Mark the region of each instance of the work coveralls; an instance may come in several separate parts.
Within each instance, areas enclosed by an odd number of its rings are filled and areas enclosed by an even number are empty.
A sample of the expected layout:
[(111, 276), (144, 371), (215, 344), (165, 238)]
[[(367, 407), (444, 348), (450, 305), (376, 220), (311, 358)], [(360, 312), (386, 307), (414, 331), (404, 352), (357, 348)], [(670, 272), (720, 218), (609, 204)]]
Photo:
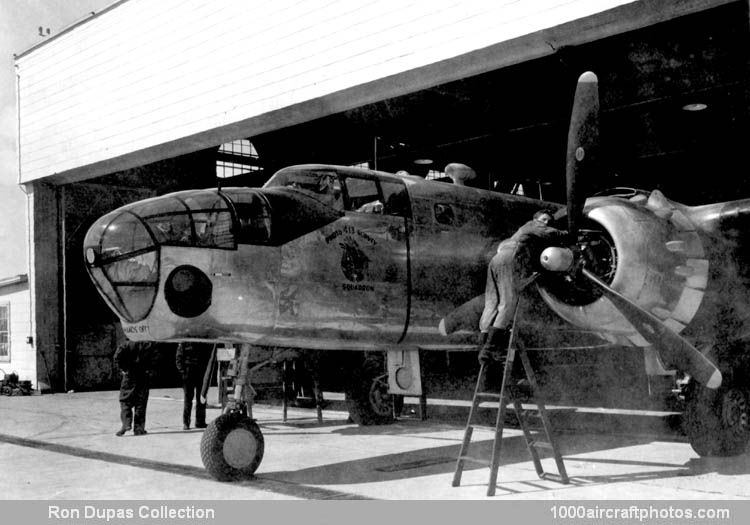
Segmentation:
[(175, 356), (175, 364), (181, 376), (184, 394), (183, 417), (183, 428), (187, 430), (190, 426), (193, 397), (196, 399), (195, 417), (196, 423), (196, 428), (206, 428), (206, 404), (201, 398), (201, 394), (205, 372), (211, 355), (212, 345), (204, 343), (180, 343), (177, 348)]
[(120, 414), (122, 425), (121, 430), (116, 434), (121, 435), (132, 427), (136, 435), (145, 434), (146, 411), (149, 393), (151, 375), (156, 349), (155, 343), (147, 342), (125, 342), (118, 347), (114, 356), (115, 363), (122, 373), (119, 400), (121, 409)]
[(487, 332), (492, 328), (508, 330), (512, 322), (521, 289), (527, 284), (528, 280), (539, 268), (539, 259), (542, 251), (547, 247), (563, 243), (567, 234), (538, 220), (531, 220), (519, 228), (514, 235), (500, 243), (496, 254), (489, 264), (485, 292), (485, 306), (480, 321), (480, 332)]

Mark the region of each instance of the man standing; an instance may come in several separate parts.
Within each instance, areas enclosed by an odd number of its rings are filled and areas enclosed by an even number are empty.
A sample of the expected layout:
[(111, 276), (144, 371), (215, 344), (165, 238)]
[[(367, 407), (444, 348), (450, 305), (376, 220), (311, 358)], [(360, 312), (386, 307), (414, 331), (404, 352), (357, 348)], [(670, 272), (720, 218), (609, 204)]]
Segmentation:
[(132, 428), (135, 436), (148, 434), (145, 429), (146, 411), (149, 393), (151, 372), (156, 347), (155, 343), (147, 342), (136, 342), (126, 341), (117, 347), (114, 357), (115, 363), (122, 374), (119, 399), (120, 403), (121, 429), (116, 432), (116, 436), (121, 436)]
[(493, 359), (494, 352), (498, 357), (503, 354), (509, 338), (511, 325), (521, 291), (539, 267), (539, 258), (543, 250), (548, 246), (562, 244), (566, 239), (567, 233), (547, 225), (553, 218), (552, 210), (540, 210), (535, 213), (532, 220), (520, 227), (513, 236), (501, 242), (495, 255), (489, 264), (485, 294), (485, 306), (480, 321), (481, 342), (482, 346), (478, 356), (480, 363), (486, 363)]
[(212, 345), (203, 343), (180, 343), (176, 349), (175, 362), (182, 379), (184, 395), (183, 418), (183, 429), (187, 431), (190, 427), (193, 397), (195, 397), (196, 403), (195, 414), (196, 428), (206, 428), (206, 404), (201, 398), (201, 393), (205, 372), (211, 353)]

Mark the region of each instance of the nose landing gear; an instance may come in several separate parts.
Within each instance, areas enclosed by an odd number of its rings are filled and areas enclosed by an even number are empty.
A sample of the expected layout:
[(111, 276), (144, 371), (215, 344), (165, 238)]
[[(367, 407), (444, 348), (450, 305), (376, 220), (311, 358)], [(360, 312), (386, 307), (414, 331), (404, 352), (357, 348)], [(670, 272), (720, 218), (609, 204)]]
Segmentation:
[(200, 448), (202, 461), (208, 472), (217, 480), (226, 481), (251, 478), (262, 461), (264, 450), (264, 440), (261, 430), (251, 416), (254, 393), (249, 380), (252, 371), (248, 366), (251, 345), (242, 345), (239, 358), (238, 374), (235, 380), (234, 394), (227, 404), (225, 412), (209, 424), (203, 435)]
[(226, 481), (251, 478), (263, 459), (264, 450), (264, 438), (256, 422), (241, 411), (236, 410), (221, 415), (210, 423), (203, 435), (200, 448), (202, 461), (208, 472), (217, 480)]

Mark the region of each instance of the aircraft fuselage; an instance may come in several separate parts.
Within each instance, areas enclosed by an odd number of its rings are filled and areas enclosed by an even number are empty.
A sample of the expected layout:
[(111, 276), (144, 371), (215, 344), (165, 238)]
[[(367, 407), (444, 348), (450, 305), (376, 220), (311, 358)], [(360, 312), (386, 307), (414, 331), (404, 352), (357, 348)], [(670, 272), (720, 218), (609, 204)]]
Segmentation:
[(128, 205), (103, 217), (92, 226), (84, 246), (90, 272), (102, 295), (121, 318), (123, 328), (129, 339), (165, 341), (197, 340), (301, 348), (338, 349), (381, 349), (399, 344), (420, 347), (461, 347), (474, 342), (466, 336), (441, 337), (436, 328), (442, 316), (483, 290), (487, 264), (500, 240), (508, 236), (538, 209), (550, 205), (538, 200), (353, 168), (310, 165), (283, 169), (261, 189), (237, 188), (183, 191)]

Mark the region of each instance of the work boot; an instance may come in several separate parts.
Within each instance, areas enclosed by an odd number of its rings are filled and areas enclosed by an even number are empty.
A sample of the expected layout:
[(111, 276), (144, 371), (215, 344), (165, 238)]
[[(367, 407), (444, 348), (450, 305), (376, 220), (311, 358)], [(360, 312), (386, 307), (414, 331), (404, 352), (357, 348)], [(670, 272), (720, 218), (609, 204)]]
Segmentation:
[(481, 365), (493, 360), (498, 361), (502, 361), (505, 357), (510, 334), (509, 330), (491, 327), (488, 332), (484, 344), (479, 352), (478, 359)]
[(196, 400), (196, 410), (195, 408), (196, 423), (195, 428), (206, 428), (206, 403), (201, 403), (200, 396)]
[(127, 428), (123, 427), (114, 434), (119, 437), (120, 437), (124, 435), (130, 428)]
[(138, 436), (145, 435), (148, 433), (145, 429), (141, 428), (138, 428), (134, 430), (134, 435)]

